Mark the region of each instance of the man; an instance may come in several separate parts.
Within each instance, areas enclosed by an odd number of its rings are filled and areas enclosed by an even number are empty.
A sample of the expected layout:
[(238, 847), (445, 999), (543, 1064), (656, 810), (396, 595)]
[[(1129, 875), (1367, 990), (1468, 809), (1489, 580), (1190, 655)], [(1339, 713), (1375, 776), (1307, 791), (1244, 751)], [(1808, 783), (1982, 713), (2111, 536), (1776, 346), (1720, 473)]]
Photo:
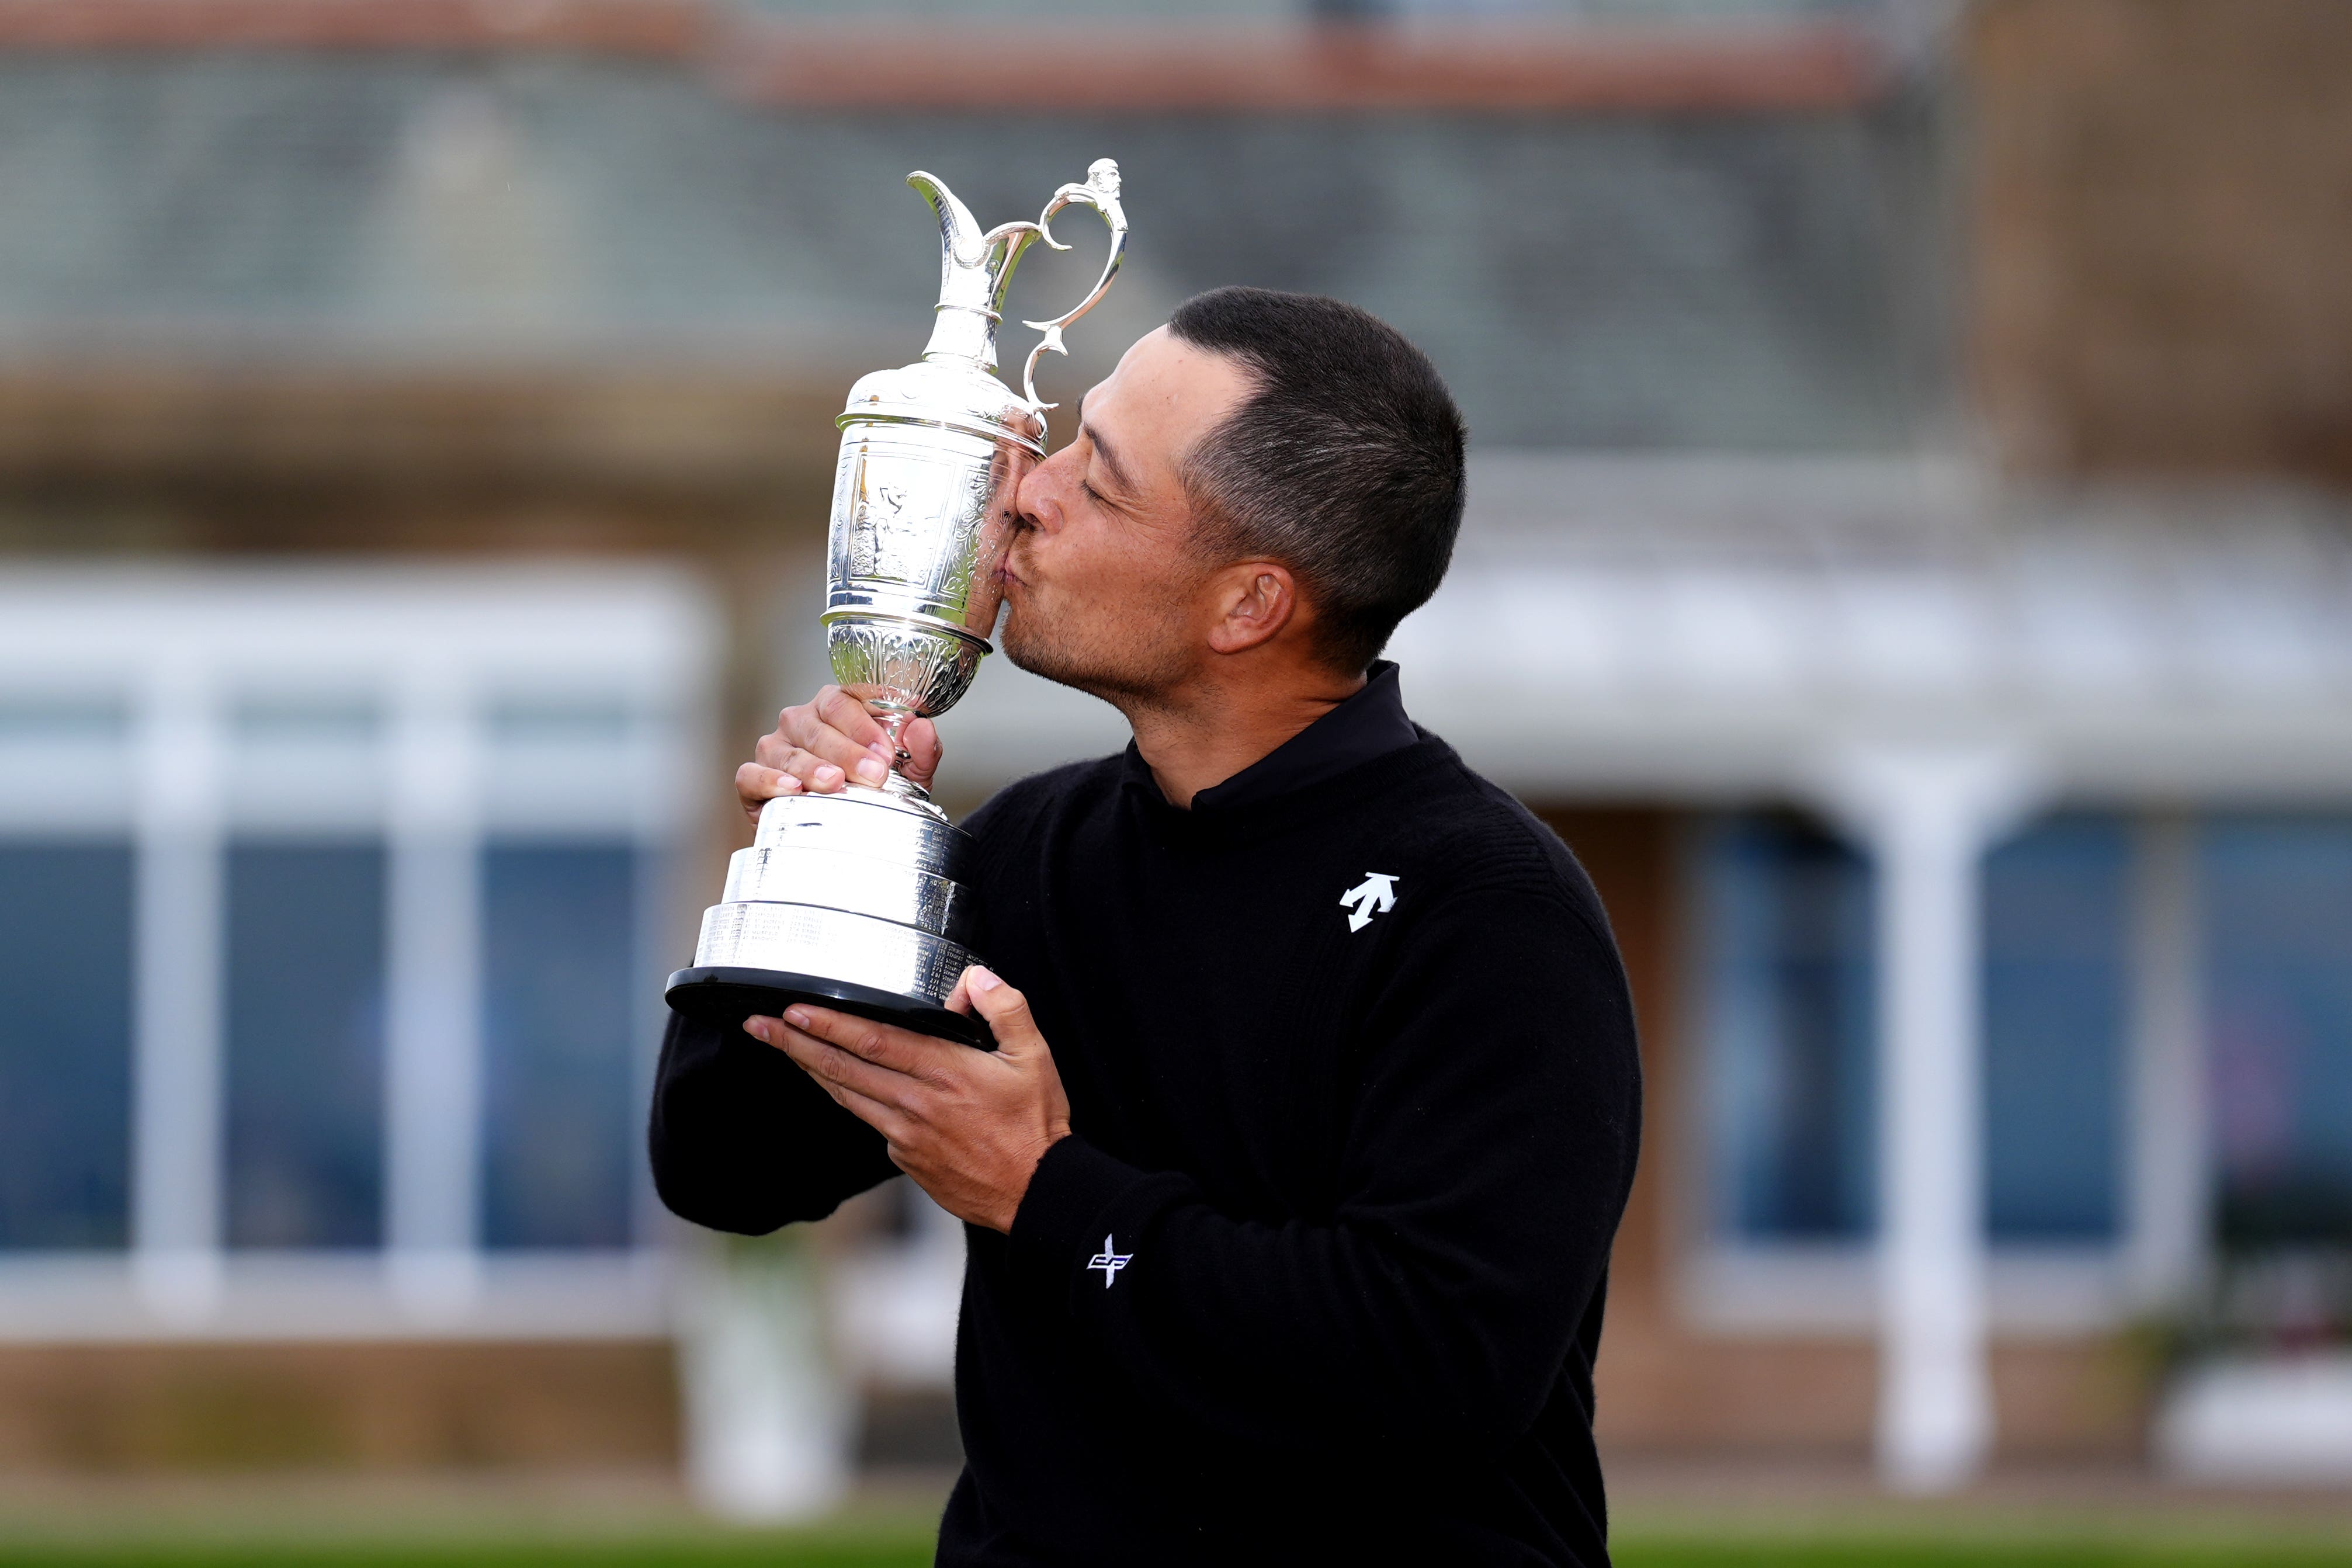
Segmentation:
[[(968, 1461), (941, 1521), (940, 1563), (985, 1565), (1366, 1562), (1605, 1565), (1605, 1519), (1591, 1412), (1607, 1256), (1635, 1162), (1640, 1089), (1631, 1007), (1613, 942), (1590, 883), (1557, 837), (1404, 715), (1395, 667), (1373, 662), (1395, 624), (1437, 588), (1462, 517), (1464, 428), (1431, 363), (1391, 328), (1336, 300), (1228, 289), (1191, 300), (1087, 395), (1076, 437), (1026, 479), (1005, 565), (1004, 649), (1015, 663), (1118, 706), (1135, 731), (1127, 752), (1016, 783), (970, 818), (992, 972), (968, 970), (957, 994), (993, 1032), (992, 1055), (809, 1005), (730, 1031), (674, 1019), (657, 1079), (650, 1144), (661, 1195), (684, 1217), (746, 1234), (818, 1216), (900, 1170), (968, 1225), (956, 1390)], [(737, 779), (743, 803), (878, 779), (891, 752), (863, 707), (831, 689), (783, 716)], [(908, 728), (908, 774), (927, 783), (940, 757), (930, 725)]]

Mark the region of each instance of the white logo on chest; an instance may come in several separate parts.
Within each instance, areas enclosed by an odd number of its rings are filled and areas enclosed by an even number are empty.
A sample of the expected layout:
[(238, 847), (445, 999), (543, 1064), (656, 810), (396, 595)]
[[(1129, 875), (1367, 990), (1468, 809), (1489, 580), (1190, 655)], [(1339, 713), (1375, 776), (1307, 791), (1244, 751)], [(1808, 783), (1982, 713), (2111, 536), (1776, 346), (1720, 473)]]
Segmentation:
[(1343, 908), (1353, 906), (1348, 921), (1350, 932), (1361, 931), (1376, 914), (1390, 911), (1396, 902), (1396, 876), (1368, 872), (1363, 881), (1342, 894), (1339, 901)]
[(1105, 1277), (1105, 1287), (1108, 1290), (1114, 1282), (1117, 1273), (1130, 1263), (1132, 1254), (1118, 1254), (1115, 1248), (1115, 1237), (1107, 1234), (1102, 1252), (1092, 1258), (1087, 1266), (1087, 1270), (1101, 1269)]

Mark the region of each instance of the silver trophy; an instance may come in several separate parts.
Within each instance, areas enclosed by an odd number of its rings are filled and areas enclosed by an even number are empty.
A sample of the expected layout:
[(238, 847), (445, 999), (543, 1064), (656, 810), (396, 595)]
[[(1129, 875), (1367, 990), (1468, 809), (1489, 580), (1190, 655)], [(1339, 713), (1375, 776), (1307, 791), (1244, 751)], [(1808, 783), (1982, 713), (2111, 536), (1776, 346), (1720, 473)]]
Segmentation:
[[(1012, 222), (983, 232), (946, 185), (926, 172), (908, 176), (939, 217), (943, 265), (935, 326), (920, 362), (859, 379), (836, 423), (842, 433), (830, 518), (827, 603), (823, 617), (835, 681), (866, 702), (895, 743), (912, 718), (942, 714), (961, 697), (987, 652), (1003, 596), (999, 569), (1016, 514), (1019, 484), (1045, 453), (1046, 405), (1037, 398), (1033, 375), (1044, 353), (1066, 353), (1061, 331), (1103, 297), (1122, 262), (1126, 234), (1117, 164), (1107, 158), (1092, 164), (1085, 183), (1061, 186), (1035, 223)], [(804, 999), (977, 1044), (977, 1026), (944, 1005), (971, 952), (977, 912), (966, 879), (971, 841), (895, 765), (882, 786), (777, 797), (763, 807), (752, 846), (733, 854), (721, 902), (706, 911), (693, 965), (670, 975), (666, 994), (674, 1010), (736, 1021)], [(1094, 207), (1110, 228), (1108, 258), (1097, 282), (1076, 308), (1051, 321), (1024, 322), (1044, 334), (1027, 359), (1018, 396), (997, 378), (995, 336), (1010, 277), (1032, 240), (1066, 250), (1049, 230), (1053, 216), (1073, 204)]]

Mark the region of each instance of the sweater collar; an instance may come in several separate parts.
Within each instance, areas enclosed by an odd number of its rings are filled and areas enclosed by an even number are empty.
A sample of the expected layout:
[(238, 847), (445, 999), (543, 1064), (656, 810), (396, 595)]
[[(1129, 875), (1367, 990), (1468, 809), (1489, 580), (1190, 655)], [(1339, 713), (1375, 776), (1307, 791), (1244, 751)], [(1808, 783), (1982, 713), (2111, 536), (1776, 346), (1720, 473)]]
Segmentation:
[[(1190, 814), (1195, 816), (1223, 814), (1283, 798), (1348, 772), (1380, 756), (1414, 745), (1422, 738), (1405, 712), (1395, 663), (1383, 660), (1372, 665), (1365, 686), (1263, 758), (1219, 784), (1195, 794)], [(1129, 784), (1139, 785), (1148, 800), (1171, 810), (1135, 744), (1131, 741), (1124, 757)]]

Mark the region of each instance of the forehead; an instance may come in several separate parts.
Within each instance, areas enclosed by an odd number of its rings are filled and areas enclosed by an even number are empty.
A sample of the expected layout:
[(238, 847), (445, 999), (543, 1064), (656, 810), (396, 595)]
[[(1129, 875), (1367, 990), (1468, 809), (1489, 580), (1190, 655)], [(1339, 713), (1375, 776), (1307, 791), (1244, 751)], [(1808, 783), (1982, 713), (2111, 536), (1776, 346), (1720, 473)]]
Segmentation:
[(1112, 374), (1087, 394), (1083, 407), (1084, 420), (1126, 454), (1173, 469), (1180, 459), (1249, 395), (1253, 384), (1247, 373), (1232, 359), (1185, 343), (1161, 326), (1130, 346)]

